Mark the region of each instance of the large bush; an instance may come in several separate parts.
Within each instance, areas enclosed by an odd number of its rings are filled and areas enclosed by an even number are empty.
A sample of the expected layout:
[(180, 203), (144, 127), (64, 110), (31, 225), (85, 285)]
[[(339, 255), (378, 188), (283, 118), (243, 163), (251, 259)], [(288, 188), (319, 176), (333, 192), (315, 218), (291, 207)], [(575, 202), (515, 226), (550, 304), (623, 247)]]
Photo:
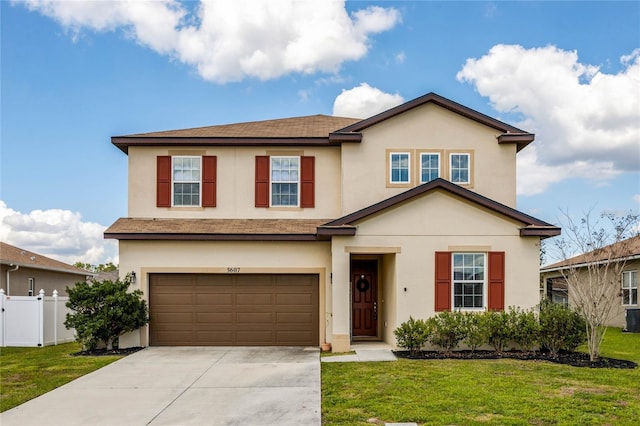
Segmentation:
[(465, 312), (463, 315), (463, 327), (465, 331), (465, 335), (463, 341), (470, 349), (473, 352), (479, 347), (487, 343), (488, 338), (485, 323), (483, 320), (484, 313), (472, 312)]
[(540, 340), (541, 345), (548, 349), (552, 356), (557, 356), (560, 350), (573, 351), (578, 346), (586, 341), (586, 323), (583, 317), (578, 313), (572, 309), (562, 304), (554, 303), (548, 299), (544, 299), (539, 306)]
[(540, 333), (540, 325), (535, 313), (533, 310), (522, 310), (519, 308), (510, 307), (508, 312), (510, 319), (513, 340), (525, 351), (530, 352), (534, 350), (539, 341)]
[(429, 338), (430, 331), (427, 324), (423, 319), (415, 320), (410, 316), (409, 320), (402, 323), (399, 327), (394, 330), (394, 334), (396, 337), (398, 346), (403, 347), (410, 351), (413, 354), (417, 353), (422, 348)]
[(482, 316), (483, 325), (486, 331), (488, 343), (493, 346), (497, 353), (502, 353), (506, 349), (508, 342), (513, 340), (513, 332), (512, 321), (508, 312), (504, 311), (490, 311), (484, 313)]
[(452, 312), (446, 311), (428, 319), (427, 323), (431, 332), (429, 340), (432, 344), (441, 348), (445, 353), (449, 353), (458, 346), (459, 342), (464, 339), (466, 333), (465, 328), (464, 315), (458, 311)]
[(142, 298), (142, 293), (139, 289), (129, 292), (130, 280), (128, 276), (123, 280), (119, 279), (115, 281), (108, 280), (76, 283), (75, 287), (67, 288), (69, 299), (66, 305), (74, 312), (66, 315), (65, 326), (69, 328), (74, 328), (76, 332), (76, 340), (82, 344), (85, 350), (92, 350), (97, 348), (99, 344), (104, 344), (108, 349), (112, 348), (114, 342), (123, 334), (137, 329), (147, 324), (149, 320), (147, 304)]

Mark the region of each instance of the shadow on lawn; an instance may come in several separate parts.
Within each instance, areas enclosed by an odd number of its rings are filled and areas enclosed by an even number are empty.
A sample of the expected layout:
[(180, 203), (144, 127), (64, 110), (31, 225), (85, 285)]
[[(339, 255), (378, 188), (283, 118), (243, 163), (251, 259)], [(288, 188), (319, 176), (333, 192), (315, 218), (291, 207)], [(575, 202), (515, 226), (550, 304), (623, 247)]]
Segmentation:
[(470, 360), (493, 359), (539, 360), (579, 367), (633, 369), (637, 367), (636, 363), (632, 361), (602, 357), (597, 361), (591, 362), (588, 354), (579, 352), (561, 351), (557, 357), (553, 357), (547, 352), (536, 352), (506, 351), (500, 354), (494, 351), (473, 351), (464, 350), (460, 351), (453, 351), (449, 353), (438, 351), (419, 351), (413, 354), (408, 351), (394, 351), (395, 355), (400, 358), (413, 359), (466, 359)]

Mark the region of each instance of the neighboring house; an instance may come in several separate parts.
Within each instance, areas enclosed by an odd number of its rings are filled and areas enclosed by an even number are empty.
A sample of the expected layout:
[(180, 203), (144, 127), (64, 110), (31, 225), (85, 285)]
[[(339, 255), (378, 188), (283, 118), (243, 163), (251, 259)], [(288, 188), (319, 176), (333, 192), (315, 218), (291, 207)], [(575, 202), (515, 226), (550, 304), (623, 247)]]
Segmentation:
[(77, 282), (86, 280), (92, 273), (30, 251), (24, 250), (0, 241), (0, 286), (7, 296), (30, 296), (37, 295), (40, 290), (44, 290), (46, 295), (50, 297), (55, 289), (60, 296), (67, 296), (66, 287), (73, 287)]
[(594, 251), (582, 254), (541, 268), (540, 271), (543, 288), (542, 294), (556, 302), (572, 304), (572, 290), (565, 279), (571, 267), (586, 276), (588, 266), (592, 264), (601, 264), (605, 262), (625, 262), (620, 267), (619, 283), (615, 288), (611, 288), (610, 296), (616, 299), (608, 326), (621, 327), (626, 327), (625, 310), (630, 309), (636, 309), (640, 308), (638, 300), (638, 273), (640, 269), (640, 236), (636, 236)]
[(516, 210), (516, 154), (534, 140), (534, 135), (431, 93), (364, 120), (318, 115), (113, 137), (111, 142), (129, 156), (129, 217), (119, 219), (105, 231), (105, 237), (119, 240), (120, 274), (136, 273), (136, 283), (150, 304), (151, 325), (119, 341), (123, 345), (315, 345), (325, 341), (332, 343), (333, 351), (347, 351), (354, 340), (373, 340), (395, 345), (393, 330), (410, 317), (426, 318), (440, 311), (503, 309), (511, 304), (528, 308), (538, 303), (540, 239), (560, 234), (560, 229)]

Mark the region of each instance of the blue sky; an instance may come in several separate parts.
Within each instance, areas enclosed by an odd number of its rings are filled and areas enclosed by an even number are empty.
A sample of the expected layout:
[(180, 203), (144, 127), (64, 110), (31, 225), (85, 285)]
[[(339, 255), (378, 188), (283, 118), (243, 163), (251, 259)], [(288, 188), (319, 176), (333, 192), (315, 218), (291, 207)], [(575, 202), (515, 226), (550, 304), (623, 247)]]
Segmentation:
[(536, 142), (518, 155), (518, 209), (552, 223), (559, 223), (562, 209), (577, 217), (588, 211), (639, 211), (640, 199), (640, 2), (293, 2), (219, 2), (208, 4), (168, 0), (152, 2), (67, 2), (37, 0), (1, 3), (1, 162), (0, 211), (2, 240), (70, 263), (79, 260), (95, 263), (118, 260), (115, 242), (102, 240), (103, 229), (127, 213), (127, 157), (110, 143), (110, 137), (124, 134), (315, 114), (364, 115), (433, 92), (537, 134)]

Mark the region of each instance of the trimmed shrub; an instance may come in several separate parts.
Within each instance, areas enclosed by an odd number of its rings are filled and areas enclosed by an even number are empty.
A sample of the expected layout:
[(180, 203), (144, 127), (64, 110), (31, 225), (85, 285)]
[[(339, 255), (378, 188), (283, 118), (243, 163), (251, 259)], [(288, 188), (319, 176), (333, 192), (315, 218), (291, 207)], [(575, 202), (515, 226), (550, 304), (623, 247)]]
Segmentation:
[(76, 332), (76, 340), (83, 345), (84, 350), (92, 350), (97, 348), (100, 343), (104, 344), (107, 349), (111, 349), (115, 341), (124, 333), (136, 330), (149, 322), (147, 303), (141, 299), (143, 293), (138, 289), (128, 293), (131, 278), (127, 277), (123, 280), (119, 279), (115, 281), (108, 280), (76, 283), (72, 288), (67, 287), (69, 300), (65, 305), (74, 312), (67, 314), (64, 325), (68, 328), (74, 328)]
[(552, 356), (557, 356), (560, 350), (574, 351), (581, 344), (586, 341), (586, 323), (583, 317), (576, 311), (562, 304), (554, 303), (546, 298), (539, 304), (540, 341), (541, 345), (548, 349)]
[(529, 352), (533, 351), (536, 346), (539, 342), (540, 334), (540, 325), (534, 311), (532, 310), (522, 310), (519, 308), (509, 307), (508, 313), (510, 318), (513, 341), (519, 345), (524, 351)]
[(431, 333), (428, 340), (434, 345), (442, 349), (447, 354), (457, 347), (460, 341), (464, 339), (466, 333), (465, 328), (464, 315), (458, 311), (454, 312), (444, 311), (433, 317), (429, 318), (427, 322), (430, 327)]
[(429, 338), (430, 332), (429, 327), (425, 321), (421, 319), (417, 320), (414, 319), (410, 316), (409, 320), (403, 323), (393, 331), (396, 337), (398, 346), (403, 347), (410, 351), (411, 354), (416, 354), (422, 348)]
[(465, 336), (462, 341), (470, 348), (472, 352), (487, 342), (487, 333), (483, 317), (484, 313), (468, 312), (463, 313), (463, 328), (465, 331)]
[(503, 353), (509, 341), (513, 340), (512, 322), (509, 313), (505, 311), (490, 311), (482, 314), (482, 322), (487, 334), (487, 342), (492, 345), (497, 353)]

